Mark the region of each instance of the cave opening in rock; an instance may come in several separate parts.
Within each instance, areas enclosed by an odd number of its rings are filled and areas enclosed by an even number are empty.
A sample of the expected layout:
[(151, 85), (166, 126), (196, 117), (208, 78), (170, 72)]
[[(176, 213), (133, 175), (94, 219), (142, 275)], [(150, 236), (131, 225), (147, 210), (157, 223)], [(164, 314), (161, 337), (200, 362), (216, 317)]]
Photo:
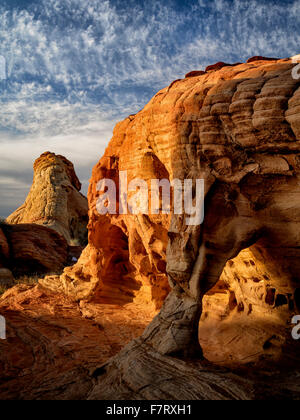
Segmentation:
[(288, 305), (288, 300), (286, 296), (281, 294), (278, 294), (276, 298), (275, 305), (275, 307), (279, 307), (283, 306)]
[(130, 263), (129, 254), (129, 241), (127, 236), (119, 226), (111, 225), (107, 224), (105, 227), (107, 231), (105, 235), (97, 236), (97, 243), (101, 243), (101, 247), (106, 257), (106, 264), (102, 267), (100, 275), (101, 280), (94, 295), (93, 301), (99, 303), (106, 303), (108, 302), (112, 304), (123, 305), (130, 303), (134, 300), (137, 291), (141, 288), (142, 284), (135, 279), (135, 267)]
[[(270, 340), (270, 332), (276, 330), (278, 321), (274, 308), (288, 309), (290, 300), (287, 294), (279, 293), (277, 285), (280, 286), (279, 279), (275, 279), (272, 266), (263, 264), (264, 255), (260, 245), (256, 244), (248, 248), (244, 249), (232, 260), (228, 261), (223, 270), (218, 283), (204, 296), (202, 316), (199, 325), (199, 341), (204, 353), (205, 358), (214, 363), (222, 363), (226, 358), (228, 363), (245, 363), (255, 361), (260, 357), (264, 357), (265, 353), (272, 351), (276, 354), (278, 345), (273, 348), (272, 340)], [(300, 289), (295, 289), (294, 300), (299, 311), (300, 308)], [(273, 317), (271, 311), (275, 312)]]

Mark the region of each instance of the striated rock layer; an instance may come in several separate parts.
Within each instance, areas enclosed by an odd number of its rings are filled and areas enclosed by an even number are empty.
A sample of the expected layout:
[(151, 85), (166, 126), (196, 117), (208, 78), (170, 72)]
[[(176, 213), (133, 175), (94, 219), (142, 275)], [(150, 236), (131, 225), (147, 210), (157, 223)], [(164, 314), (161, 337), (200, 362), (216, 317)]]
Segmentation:
[[(206, 357), (211, 360), (226, 363), (280, 359), (282, 350), (289, 341), (292, 315), (299, 312), (300, 210), (299, 164), (300, 140), (300, 82), (292, 77), (293, 61), (256, 57), (243, 64), (229, 65), (221, 62), (209, 67), (204, 74), (195, 72), (184, 80), (178, 80), (159, 92), (142, 111), (117, 125), (112, 139), (103, 157), (94, 169), (89, 190), (89, 243), (76, 267), (66, 269), (60, 281), (53, 282), (53, 288), (59, 288), (77, 300), (88, 299), (93, 302), (115, 302), (123, 304), (133, 301), (154, 302), (158, 308), (165, 301), (161, 312), (143, 334), (143, 339), (162, 354), (181, 355), (201, 355), (200, 341)], [(147, 181), (154, 179), (205, 179), (205, 218), (202, 226), (187, 226), (186, 215), (99, 215), (96, 208), (99, 193), (96, 184), (105, 177), (119, 182), (120, 171), (127, 171), (128, 181), (138, 177)], [(200, 317), (200, 340), (198, 339)]]
[(40, 275), (54, 273), (61, 273), (63, 269), (68, 263), (69, 247), (67, 241), (60, 234), (53, 230), (44, 226), (24, 224), (18, 225), (3, 225), (0, 229), (0, 262), (3, 267), (12, 271), (14, 275), (19, 276), (36, 274)]
[(34, 162), (34, 174), (33, 183), (30, 191), (24, 204), (11, 215), (7, 218), (7, 222), (13, 224), (39, 224), (55, 230), (59, 233), (64, 236), (69, 243), (74, 241), (80, 245), (86, 245), (87, 236), (88, 206), (86, 198), (80, 193), (81, 185), (76, 175), (73, 164), (64, 157), (50, 152), (46, 152)]
[(94, 380), (92, 373), (96, 370), (98, 366), (119, 352), (123, 346), (141, 334), (143, 330), (153, 317), (154, 313), (138, 305), (128, 305), (122, 308), (116, 305), (92, 305), (86, 302), (78, 304), (62, 294), (49, 292), (40, 286), (32, 286), (18, 285), (6, 292), (0, 299), (0, 314), (5, 317), (7, 326), (7, 340), (0, 340), (0, 400), (33, 399), (86, 399), (93, 386)]
[[(0, 399), (161, 399), (165, 400), (184, 399), (299, 399), (299, 343), (291, 339), (291, 317), (300, 311), (299, 292), (299, 135), (300, 81), (291, 78), (292, 61), (255, 57), (246, 64), (229, 65), (220, 62), (203, 72), (195, 72), (158, 93), (140, 113), (127, 119), (116, 127), (113, 138), (104, 156), (94, 170), (88, 197), (90, 205), (89, 244), (77, 265), (64, 271), (63, 276), (47, 276), (37, 287), (17, 286), (0, 298), (0, 312), (7, 320), (7, 340), (0, 340)], [(206, 187), (205, 218), (202, 226), (186, 226), (186, 216), (149, 215), (128, 215), (100, 216), (95, 208), (98, 199), (97, 184), (101, 178), (119, 179), (120, 171), (127, 170), (129, 180), (137, 177), (145, 179), (204, 178)], [(4, 264), (10, 253), (10, 241), (0, 232), (0, 251)], [(217, 367), (199, 359), (203, 353), (207, 359), (229, 367)], [(161, 312), (151, 321), (161, 306)]]

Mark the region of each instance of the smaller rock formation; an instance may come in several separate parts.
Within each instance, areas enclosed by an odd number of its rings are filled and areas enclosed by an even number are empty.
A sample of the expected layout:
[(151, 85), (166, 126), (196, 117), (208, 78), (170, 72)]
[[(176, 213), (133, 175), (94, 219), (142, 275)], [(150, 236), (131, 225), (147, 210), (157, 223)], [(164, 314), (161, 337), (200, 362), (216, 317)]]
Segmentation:
[(87, 240), (88, 206), (87, 199), (80, 193), (81, 185), (76, 175), (73, 164), (64, 157), (50, 152), (46, 152), (34, 162), (34, 174), (33, 183), (30, 191), (24, 204), (11, 215), (8, 217), (7, 222), (11, 224), (39, 224), (55, 230), (59, 233), (64, 236), (68, 243), (75, 243), (79, 245), (86, 246)]
[(24, 224), (20, 225), (3, 225), (0, 231), (0, 258), (3, 267), (11, 270), (15, 276), (37, 274), (60, 273), (67, 264), (68, 254), (69, 248), (66, 240), (59, 234), (55, 231), (44, 226)]

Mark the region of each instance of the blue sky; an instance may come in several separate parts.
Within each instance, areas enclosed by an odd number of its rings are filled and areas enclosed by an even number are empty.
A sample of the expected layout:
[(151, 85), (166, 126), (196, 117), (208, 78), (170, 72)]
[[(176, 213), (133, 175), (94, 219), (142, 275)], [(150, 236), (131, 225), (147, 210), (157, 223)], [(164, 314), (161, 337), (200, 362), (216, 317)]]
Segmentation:
[(86, 190), (92, 167), (100, 158), (112, 135), (112, 130), (116, 122), (141, 109), (157, 91), (192, 70), (201, 69), (218, 61), (234, 62), (243, 61), (254, 55), (289, 57), (300, 53), (300, 0), (150, 0), (27, 0), (0, 0), (0, 55), (6, 59), (6, 80), (0, 81), (0, 216), (6, 216), (23, 202), (31, 186), (33, 161), (43, 152), (48, 150), (63, 154), (73, 162)]

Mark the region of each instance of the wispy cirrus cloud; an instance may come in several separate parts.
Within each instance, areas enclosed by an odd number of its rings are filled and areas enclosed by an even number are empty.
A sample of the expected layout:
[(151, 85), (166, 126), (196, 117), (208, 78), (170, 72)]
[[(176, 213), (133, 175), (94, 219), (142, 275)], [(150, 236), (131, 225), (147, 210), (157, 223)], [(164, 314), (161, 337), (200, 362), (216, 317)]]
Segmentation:
[[(91, 168), (101, 155), (112, 134), (112, 128), (116, 121), (141, 109), (156, 91), (191, 70), (202, 68), (219, 60), (237, 62), (256, 54), (285, 57), (299, 53), (300, 0), (255, 0), (248, 2), (241, 0), (168, 0), (164, 1), (128, 0), (45, 0), (38, 2), (29, 1), (2, 0), (0, 7), (0, 54), (6, 58), (7, 79), (0, 83), (0, 214), (5, 215), (23, 201), (29, 187), (32, 162), (41, 153), (48, 150), (64, 154), (74, 162), (86, 188)], [(27, 174), (24, 182), (20, 180), (20, 173)], [(15, 191), (15, 207), (13, 203), (12, 191)]]

